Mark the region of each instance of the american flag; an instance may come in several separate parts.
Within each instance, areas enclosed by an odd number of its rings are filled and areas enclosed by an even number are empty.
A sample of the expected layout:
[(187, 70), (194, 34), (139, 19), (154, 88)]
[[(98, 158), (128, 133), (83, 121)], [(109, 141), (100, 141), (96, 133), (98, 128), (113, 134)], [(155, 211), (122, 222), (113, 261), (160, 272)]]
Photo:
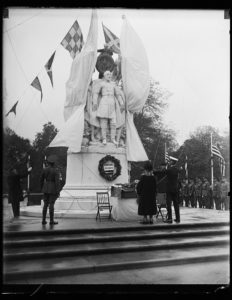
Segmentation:
[(80, 27), (77, 21), (76, 20), (62, 41), (61, 44), (65, 49), (69, 51), (72, 58), (74, 59), (76, 55), (76, 53), (81, 51), (82, 48), (84, 43), (83, 38), (82, 32)]
[(120, 54), (120, 41), (118, 37), (110, 31), (107, 27), (102, 24), (103, 30), (105, 38), (105, 42), (106, 42), (108, 48), (110, 49), (115, 53)]
[(211, 148), (211, 154), (212, 158), (214, 154), (216, 156), (219, 158), (220, 162), (220, 168), (222, 176), (225, 176), (225, 161), (219, 149), (216, 145), (212, 145)]

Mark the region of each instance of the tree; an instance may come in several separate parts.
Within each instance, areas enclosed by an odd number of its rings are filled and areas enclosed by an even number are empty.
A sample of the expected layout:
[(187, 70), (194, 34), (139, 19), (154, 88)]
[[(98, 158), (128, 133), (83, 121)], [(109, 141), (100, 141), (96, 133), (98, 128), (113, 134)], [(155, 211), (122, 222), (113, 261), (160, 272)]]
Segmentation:
[[(210, 126), (199, 126), (194, 132), (190, 134), (190, 139), (186, 140), (176, 153), (176, 155), (181, 155), (180, 159), (180, 163), (184, 165), (186, 154), (188, 159), (188, 171), (189, 177), (194, 178), (198, 176), (201, 177), (206, 176), (210, 182), (211, 176), (211, 151), (210, 147), (211, 143), (211, 132), (213, 137), (213, 145), (217, 145), (221, 153), (225, 160), (226, 164), (226, 176), (228, 177), (229, 167), (229, 137), (228, 135), (224, 137), (218, 134), (218, 130)], [(214, 172), (214, 176), (220, 179), (221, 175), (219, 161), (217, 157), (213, 156)]]
[[(12, 167), (16, 167), (19, 171), (25, 171), (28, 155), (31, 153), (32, 147), (29, 140), (21, 137), (17, 135), (14, 131), (7, 127), (4, 131), (3, 134), (3, 192), (7, 192), (8, 189), (6, 179), (8, 175), (10, 170)], [(24, 190), (25, 188), (26, 190), (26, 180), (25, 178), (22, 182)]]
[[(175, 139), (175, 135), (174, 131), (164, 126), (162, 117), (164, 112), (167, 107), (167, 102), (171, 94), (170, 92), (160, 86), (159, 82), (155, 82), (152, 78), (150, 84), (150, 90), (148, 98), (141, 112), (134, 114), (134, 122), (141, 140), (148, 156), (148, 159), (152, 161), (154, 166), (159, 164), (164, 161), (164, 144), (166, 143), (170, 151), (173, 151), (177, 145)], [(143, 166), (144, 162), (132, 162), (131, 175), (131, 180), (137, 179), (140, 175), (142, 171)]]
[(54, 154), (58, 157), (57, 165), (62, 175), (63, 180), (65, 183), (66, 171), (66, 158), (67, 148), (59, 147), (51, 148), (47, 148), (56, 135), (58, 131), (52, 123), (49, 122), (45, 124), (44, 123), (42, 132), (37, 133), (33, 142), (33, 151), (31, 155), (31, 158), (33, 169), (31, 176), (31, 191), (36, 192), (40, 192), (39, 179), (42, 173), (44, 162), (45, 164), (45, 156), (47, 157), (52, 154)]

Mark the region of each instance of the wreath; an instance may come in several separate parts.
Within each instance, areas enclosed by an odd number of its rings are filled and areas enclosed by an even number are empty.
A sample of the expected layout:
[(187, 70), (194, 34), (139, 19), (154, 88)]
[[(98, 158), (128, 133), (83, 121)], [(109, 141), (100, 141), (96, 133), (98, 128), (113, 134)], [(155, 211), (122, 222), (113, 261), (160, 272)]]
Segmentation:
[[(114, 157), (109, 155), (107, 155), (99, 161), (98, 169), (101, 176), (107, 180), (110, 181), (112, 181), (118, 177), (121, 173), (121, 168), (120, 161)], [(106, 163), (108, 163), (111, 162), (114, 164), (114, 169), (111, 171), (113, 172), (106, 172), (105, 168), (104, 167)]]

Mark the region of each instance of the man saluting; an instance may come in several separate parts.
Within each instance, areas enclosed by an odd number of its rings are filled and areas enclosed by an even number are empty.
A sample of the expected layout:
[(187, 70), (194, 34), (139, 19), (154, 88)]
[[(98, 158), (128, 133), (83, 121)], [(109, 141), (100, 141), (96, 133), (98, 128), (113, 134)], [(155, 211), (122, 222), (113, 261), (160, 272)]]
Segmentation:
[(178, 186), (179, 180), (179, 174), (181, 170), (182, 169), (178, 169), (176, 165), (176, 161), (172, 160), (168, 166), (167, 169), (166, 169), (159, 171), (154, 171), (154, 175), (163, 174), (167, 175), (166, 176), (166, 192), (167, 198), (166, 202), (167, 206), (167, 213), (168, 217), (166, 221), (163, 222), (172, 223), (172, 210), (171, 205), (173, 201), (176, 219), (173, 220), (177, 223), (180, 223), (180, 214), (179, 209), (178, 194), (179, 184)]

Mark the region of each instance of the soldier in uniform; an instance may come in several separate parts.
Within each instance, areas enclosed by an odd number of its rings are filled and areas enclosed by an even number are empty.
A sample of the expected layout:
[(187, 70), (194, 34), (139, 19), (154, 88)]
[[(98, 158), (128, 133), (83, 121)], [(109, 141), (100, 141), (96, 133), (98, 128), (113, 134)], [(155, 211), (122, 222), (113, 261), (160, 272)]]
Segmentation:
[(219, 178), (215, 178), (214, 180), (213, 191), (213, 199), (215, 203), (216, 210), (220, 210), (222, 209), (221, 200), (221, 185), (219, 180), (217, 179)]
[(58, 170), (55, 166), (56, 158), (56, 156), (52, 155), (47, 159), (48, 166), (44, 169), (42, 174), (40, 183), (41, 185), (41, 189), (44, 194), (44, 204), (42, 214), (42, 223), (43, 225), (47, 224), (46, 219), (47, 212), (47, 208), (49, 207), (50, 221), (50, 225), (55, 225), (59, 223), (55, 221), (54, 220), (54, 205), (56, 200), (59, 196), (60, 190), (60, 174)]
[(208, 179), (205, 177), (203, 177), (202, 190), (202, 208), (210, 208), (210, 185)]
[(184, 182), (183, 189), (183, 198), (185, 202), (185, 207), (189, 207), (189, 200), (188, 185), (188, 180), (187, 178)]
[(229, 184), (225, 178), (222, 179), (221, 188), (221, 195), (222, 209), (224, 208), (225, 210), (229, 210)]
[(189, 183), (188, 186), (188, 196), (189, 202), (191, 206), (192, 207), (196, 207), (195, 202), (195, 187), (193, 179), (191, 178)]
[(197, 202), (200, 209), (201, 207), (202, 209), (202, 182), (200, 178), (196, 178), (195, 189), (196, 203), (196, 208), (197, 206)]

